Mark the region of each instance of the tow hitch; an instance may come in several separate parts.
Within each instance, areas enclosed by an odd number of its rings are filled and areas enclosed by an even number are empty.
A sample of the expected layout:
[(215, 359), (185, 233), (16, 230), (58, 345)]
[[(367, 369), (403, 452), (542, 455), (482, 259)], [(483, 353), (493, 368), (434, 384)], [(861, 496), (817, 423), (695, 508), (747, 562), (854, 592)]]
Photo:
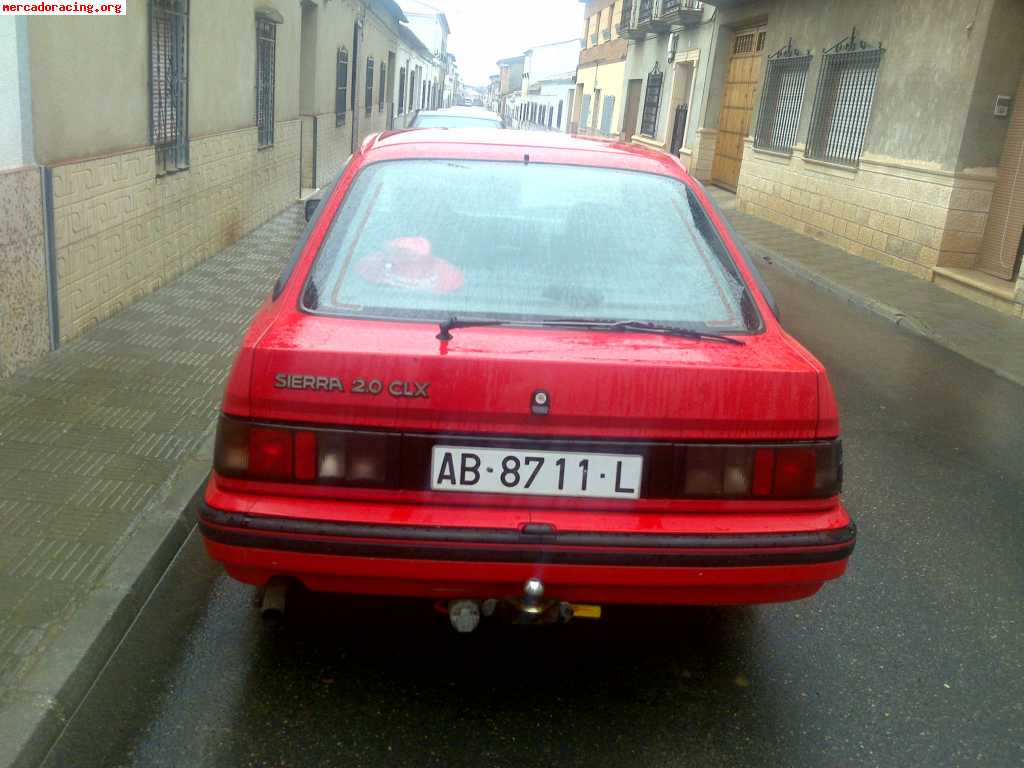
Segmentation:
[(601, 607), (592, 605), (575, 605), (568, 602), (544, 599), (545, 588), (540, 579), (532, 578), (525, 582), (522, 597), (513, 598), (477, 600), (461, 599), (438, 605), (448, 614), (452, 627), (460, 633), (470, 633), (478, 627), (482, 618), (494, 617), (514, 624), (542, 624), (565, 623), (574, 618), (600, 618)]

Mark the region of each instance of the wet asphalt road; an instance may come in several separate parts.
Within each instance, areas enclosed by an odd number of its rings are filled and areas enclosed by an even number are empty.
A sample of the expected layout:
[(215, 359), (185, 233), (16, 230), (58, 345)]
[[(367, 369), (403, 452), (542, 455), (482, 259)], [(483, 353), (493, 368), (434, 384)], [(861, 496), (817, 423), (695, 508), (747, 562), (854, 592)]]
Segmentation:
[(486, 626), (472, 636), (457, 636), (428, 605), (315, 596), (293, 600), (286, 629), (268, 633), (257, 618), (255, 591), (222, 577), (193, 535), (48, 759), (48, 766), (626, 766), (1019, 766), (1024, 757), (1024, 391), (957, 356), (771, 269), (786, 326), (827, 364), (842, 408), (847, 473), (845, 498), (861, 532), (848, 576), (808, 600), (784, 605), (737, 609), (609, 610), (606, 620), (555, 627)]

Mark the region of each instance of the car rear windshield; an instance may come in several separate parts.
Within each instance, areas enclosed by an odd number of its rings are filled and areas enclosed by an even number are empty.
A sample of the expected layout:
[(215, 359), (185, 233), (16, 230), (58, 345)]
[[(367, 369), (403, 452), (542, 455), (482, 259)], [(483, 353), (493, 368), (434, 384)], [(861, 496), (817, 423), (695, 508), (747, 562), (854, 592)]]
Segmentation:
[(492, 119), (472, 117), (441, 115), (420, 115), (415, 120), (412, 127), (417, 128), (501, 128), (501, 122)]
[(323, 243), (302, 295), (304, 307), (313, 312), (382, 319), (437, 320), (450, 318), (534, 321), (575, 319), (601, 321), (640, 320), (707, 330), (745, 332), (759, 329), (762, 321), (738, 272), (697, 198), (683, 182), (666, 176), (597, 167), (553, 164), (420, 159), (383, 162), (366, 166), (352, 184)]

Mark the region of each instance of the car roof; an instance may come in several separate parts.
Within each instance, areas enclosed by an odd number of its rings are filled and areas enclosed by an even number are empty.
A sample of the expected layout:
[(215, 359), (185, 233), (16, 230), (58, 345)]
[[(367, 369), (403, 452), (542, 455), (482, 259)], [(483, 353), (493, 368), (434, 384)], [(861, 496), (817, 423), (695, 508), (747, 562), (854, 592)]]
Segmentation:
[(464, 117), (471, 117), (481, 119), (492, 119), (500, 122), (502, 118), (498, 114), (486, 110), (481, 107), (459, 106), (452, 107), (434, 110), (420, 110), (416, 116), (423, 115), (455, 116)]
[(669, 155), (633, 144), (551, 131), (494, 130), (466, 128), (455, 131), (441, 128), (415, 128), (383, 133), (369, 139), (363, 148), (367, 161), (439, 157), (490, 160), (522, 160), (531, 153), (537, 162), (570, 161), (575, 164), (631, 170), (686, 178), (687, 173), (681, 164)]

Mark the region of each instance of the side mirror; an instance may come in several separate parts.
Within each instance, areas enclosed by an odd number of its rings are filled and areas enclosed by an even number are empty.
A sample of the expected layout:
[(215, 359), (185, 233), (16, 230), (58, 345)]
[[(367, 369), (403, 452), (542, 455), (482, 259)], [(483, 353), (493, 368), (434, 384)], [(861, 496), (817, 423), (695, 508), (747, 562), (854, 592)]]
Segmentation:
[(319, 198), (310, 198), (305, 201), (305, 207), (304, 209), (306, 222), (309, 222), (315, 213), (321, 201)]

